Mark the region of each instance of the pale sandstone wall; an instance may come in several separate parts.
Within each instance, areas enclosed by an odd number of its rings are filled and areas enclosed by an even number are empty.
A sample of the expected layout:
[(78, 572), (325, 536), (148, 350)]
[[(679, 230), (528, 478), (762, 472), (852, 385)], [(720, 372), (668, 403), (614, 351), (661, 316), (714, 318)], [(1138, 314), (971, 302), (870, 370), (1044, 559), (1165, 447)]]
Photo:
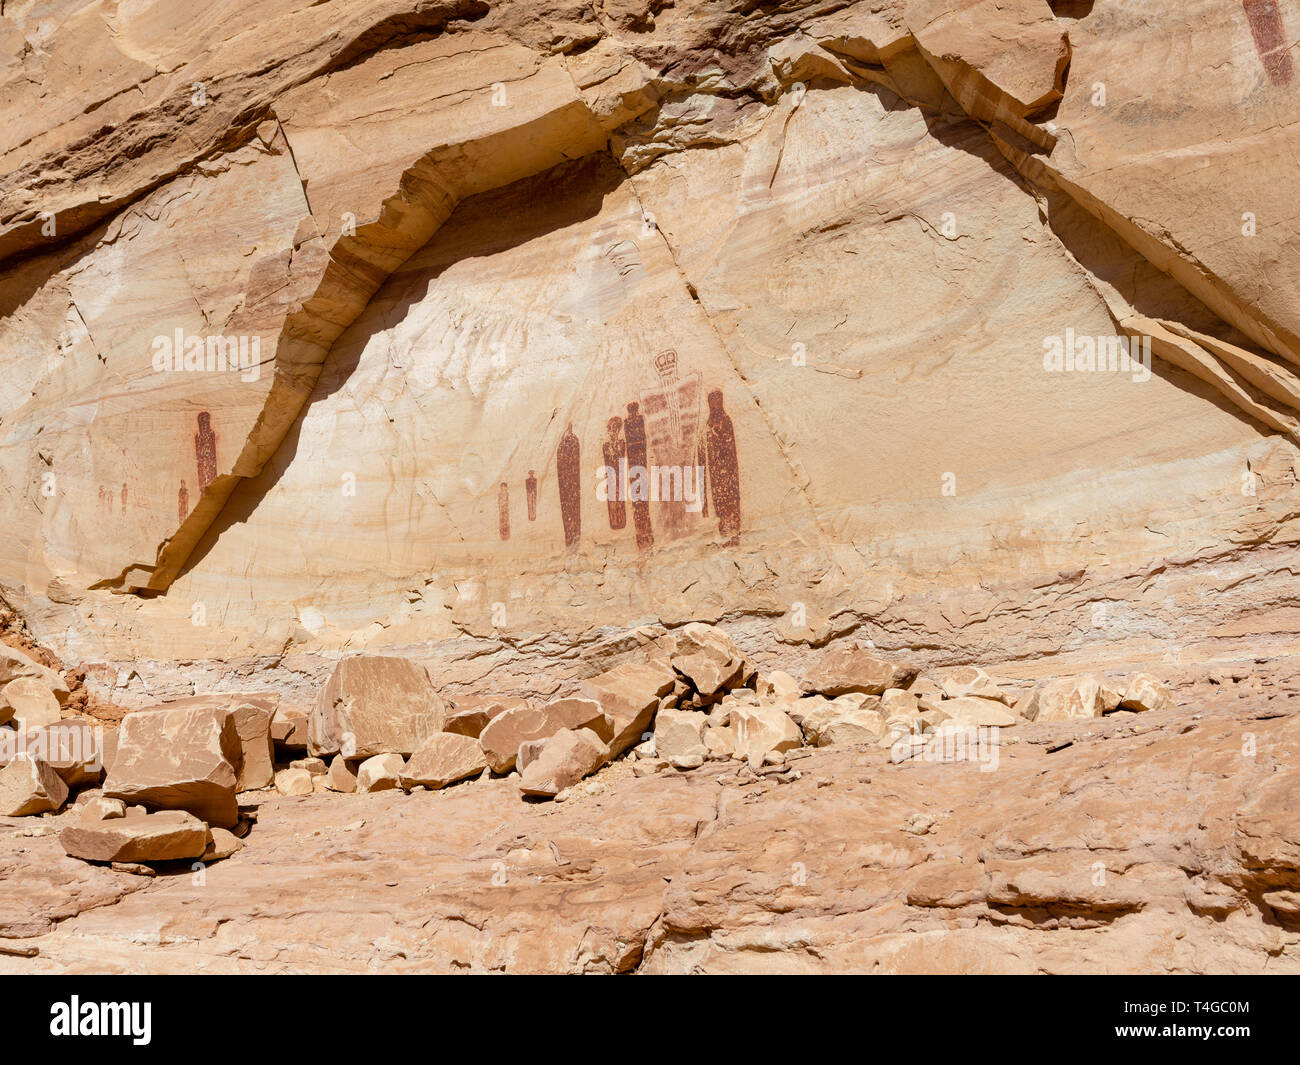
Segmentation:
[[(1187, 661), (1208, 641), (1286, 652), (1293, 640), (1297, 362), (1293, 64), (1256, 4), (1072, 4), (960, 2), (826, 4), (743, 16), (711, 3), (664, 9), (350, 3), (343, 12), (303, 3), (6, 5), (2, 44), (11, 58), (0, 147), (0, 349), (7, 371), (0, 383), (0, 587), (41, 639), (126, 701), (189, 686), (240, 686), (251, 671), (305, 695), (341, 649), (393, 647), (435, 659), (453, 684), (559, 688), (620, 650), (605, 627), (720, 618), (757, 652), (849, 632), (940, 659), (1095, 661), (1118, 657)], [(607, 422), (660, 384), (654, 358), (674, 349), (679, 380), (698, 380), (694, 414), (705, 438), (706, 392), (718, 389), (735, 432), (742, 526), (735, 544), (708, 518), (653, 505), (654, 550), (638, 552), (631, 505), (617, 530), (593, 488)], [(1153, 335), (1152, 378), (1043, 371), (1043, 338), (1065, 333)], [(175, 332), (257, 336), (263, 360), (257, 375), (155, 372), (150, 342)], [(567, 551), (556, 456), (569, 425), (580, 445), (580, 536)], [(1277, 3), (1284, 27), (1300, 27), (1300, 5)], [(500, 527), (500, 484), (508, 491), (509, 539)], [(529, 471), (536, 475), (536, 520), (527, 515)]]

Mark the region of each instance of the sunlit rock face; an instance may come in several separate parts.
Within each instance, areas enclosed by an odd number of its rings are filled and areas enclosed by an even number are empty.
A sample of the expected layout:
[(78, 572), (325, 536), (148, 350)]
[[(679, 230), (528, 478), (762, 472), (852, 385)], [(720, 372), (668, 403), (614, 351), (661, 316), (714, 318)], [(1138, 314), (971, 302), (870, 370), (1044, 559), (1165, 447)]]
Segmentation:
[(33, 632), (124, 700), (265, 669), (267, 683), (307, 692), (343, 649), (397, 647), (438, 662), (448, 683), (553, 690), (585, 674), (605, 628), (720, 618), (756, 650), (821, 643), (843, 632), (946, 660), (1195, 656), (1201, 640), (1286, 644), (1296, 630), (1292, 491), (1300, 391), (1292, 150), (1298, 98), (1290, 40), (1300, 13), (1287, 4), (904, 1), (743, 15), (713, 2), (590, 16), (520, 2), (422, 9), (372, 0), (333, 13), (302, 3), (217, 5), (184, 27), (161, 5), (8, 7), (0, 42), (11, 59), (0, 147), (0, 353), (0, 588)]

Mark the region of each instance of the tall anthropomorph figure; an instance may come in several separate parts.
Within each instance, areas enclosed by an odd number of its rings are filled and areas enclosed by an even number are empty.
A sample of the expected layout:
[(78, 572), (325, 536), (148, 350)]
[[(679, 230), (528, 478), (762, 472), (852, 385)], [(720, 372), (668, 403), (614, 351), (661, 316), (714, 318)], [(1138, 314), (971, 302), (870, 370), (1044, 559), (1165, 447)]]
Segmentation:
[(201, 493), (215, 479), (217, 467), (216, 448), (216, 435), (212, 428), (210, 413), (202, 410), (198, 415), (198, 430), (194, 438), (198, 477), (198, 486)]
[(189, 510), (189, 500), (188, 489), (185, 480), (181, 479), (178, 495), (178, 515), (180, 522), (184, 522), (188, 516)]
[(607, 421), (607, 435), (603, 445), (603, 457), (605, 466), (614, 472), (615, 484), (611, 488), (607, 502), (609, 526), (611, 530), (620, 530), (626, 527), (626, 511), (621, 492), (623, 462), (626, 457), (627, 449), (622, 433), (623, 419), (615, 415)]
[(537, 516), (537, 488), (538, 484), (534, 469), (530, 469), (525, 484), (527, 513), (528, 521), (535, 521)]
[(723, 406), (723, 394), (719, 389), (708, 393), (709, 412), (706, 429), (708, 472), (715, 513), (718, 518), (720, 535), (725, 546), (738, 546), (741, 521), (739, 472), (734, 427)]
[(570, 422), (559, 442), (557, 453), (557, 473), (561, 512), (565, 540), (566, 552), (571, 553), (577, 550), (581, 533), (581, 491), (580, 446)]
[(1256, 50), (1262, 64), (1272, 83), (1277, 86), (1287, 86), (1291, 83), (1294, 71), (1289, 42), (1277, 0), (1243, 0), (1243, 5), (1251, 30)]
[(498, 501), (499, 534), (501, 541), (507, 541), (510, 537), (509, 491), (507, 482), (502, 481), (499, 486)]
[[(653, 547), (654, 540), (648, 492), (649, 482), (649, 470), (647, 439), (644, 415), (640, 414), (638, 402), (627, 404), (627, 416), (624, 422), (624, 431), (628, 467), (630, 471), (633, 521), (638, 550), (644, 552)], [(640, 490), (636, 487), (639, 480)]]

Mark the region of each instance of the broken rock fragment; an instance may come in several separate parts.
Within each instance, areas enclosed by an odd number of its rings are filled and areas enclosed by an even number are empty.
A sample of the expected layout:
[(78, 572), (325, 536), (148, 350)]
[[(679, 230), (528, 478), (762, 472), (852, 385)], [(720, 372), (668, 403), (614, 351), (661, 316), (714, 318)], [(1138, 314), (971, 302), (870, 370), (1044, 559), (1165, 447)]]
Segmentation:
[(799, 727), (787, 714), (776, 706), (736, 707), (729, 714), (729, 726), (734, 736), (736, 758), (747, 760), (752, 768), (759, 768), (769, 753), (791, 750), (802, 746), (803, 737)]
[(386, 753), (366, 759), (358, 768), (356, 790), (360, 793), (366, 793), (397, 789), (401, 786), (406, 761), (397, 753)]
[(301, 768), (289, 768), (275, 773), (274, 778), (274, 784), (277, 791), (281, 794), (287, 796), (301, 796), (313, 794), (314, 784), (312, 775), (306, 770)]
[(475, 738), (479, 737), (489, 722), (506, 711), (527, 705), (525, 700), (515, 697), (500, 698), (482, 697), (458, 697), (448, 711), (443, 728), (445, 732), (463, 735)]
[(15, 758), (0, 771), (0, 816), (24, 816), (56, 811), (62, 807), (68, 796), (68, 787), (51, 766), (43, 761), (24, 754)]
[(125, 717), (119, 729), (117, 752), (104, 784), (104, 794), (152, 809), (185, 810), (211, 825), (229, 828), (239, 819), (236, 798), (239, 768), (242, 762), (242, 747), (231, 711), (223, 708), (195, 707), (132, 712)]
[(340, 755), (336, 755), (331, 761), (325, 777), (325, 787), (331, 791), (350, 794), (356, 791), (356, 776), (344, 758)]
[(4, 644), (0, 644), (0, 690), (17, 678), (32, 678), (52, 692), (60, 705), (66, 703), (70, 695), (67, 684), (62, 675), (54, 670), (44, 666), (22, 651)]
[(546, 739), (562, 730), (587, 728), (599, 733), (602, 741), (611, 735), (602, 704), (591, 698), (570, 698), (556, 701), (540, 707), (521, 706), (510, 709), (492, 719), (478, 738), (489, 766), (497, 773), (506, 773), (515, 767), (520, 746), (528, 741)]
[(1167, 685), (1148, 673), (1139, 673), (1131, 679), (1119, 705), (1123, 708), (1136, 711), (1152, 711), (1169, 709), (1174, 705), (1172, 695)]
[(25, 749), (39, 759), (47, 762), (69, 787), (82, 787), (99, 782), (112, 760), (117, 740), (116, 732), (85, 721), (67, 720), (40, 728), (26, 734), (23, 744)]
[(710, 752), (704, 741), (704, 735), (708, 720), (708, 716), (698, 711), (688, 710), (665, 709), (658, 712), (654, 722), (654, 740), (655, 754), (676, 768), (682, 769), (695, 768), (703, 764)]
[(365, 758), (391, 753), (409, 757), (432, 734), (441, 731), (448, 711), (425, 667), (407, 658), (381, 656), (358, 656), (341, 660), (319, 694), (311, 714), (308, 731), (309, 752), (317, 757), (341, 752), (348, 758)]
[(124, 816), (99, 821), (81, 818), (62, 830), (59, 839), (67, 854), (83, 860), (105, 862), (149, 862), (201, 858), (207, 851), (211, 837), (208, 826), (191, 814), (178, 810), (166, 810), (148, 814), (136, 806)]
[(443, 732), (433, 735), (414, 753), (402, 771), (401, 782), (406, 789), (419, 785), (436, 790), (455, 782), (481, 773), (488, 765), (486, 757), (477, 739), (463, 735)]
[(521, 774), (520, 789), (524, 795), (552, 797), (600, 768), (608, 759), (608, 749), (595, 732), (586, 728), (564, 730), (555, 734), (546, 740), (540, 753)]
[(939, 705), (939, 709), (948, 715), (946, 723), (953, 723), (964, 728), (993, 727), (1009, 727), (1018, 724), (1021, 720), (1014, 711), (998, 700), (974, 696), (944, 699)]
[(879, 695), (888, 689), (905, 687), (916, 675), (916, 668), (884, 660), (857, 645), (824, 651), (805, 674), (801, 687), (803, 691), (833, 697), (849, 693)]
[(1027, 709), (1036, 709), (1034, 720), (1044, 722), (1094, 718), (1102, 714), (1101, 684), (1098, 677), (1091, 675), (1058, 678), (1043, 685), (1036, 695), (1031, 695)]
[(977, 697), (999, 701), (1009, 705), (1013, 701), (981, 668), (968, 665), (953, 670), (941, 679), (940, 684), (944, 694), (951, 699), (967, 697)]
[(661, 698), (673, 691), (677, 677), (672, 669), (659, 662), (633, 662), (625, 663), (582, 683), (581, 694), (599, 703), (606, 722), (609, 735), (601, 737), (608, 740), (611, 758), (616, 757), (628, 748), (640, 742), (643, 734), (648, 732)]
[(20, 733), (59, 723), (61, 717), (60, 704), (53, 691), (40, 679), (29, 677), (19, 677), (5, 685), (0, 691), (0, 720), (9, 720)]

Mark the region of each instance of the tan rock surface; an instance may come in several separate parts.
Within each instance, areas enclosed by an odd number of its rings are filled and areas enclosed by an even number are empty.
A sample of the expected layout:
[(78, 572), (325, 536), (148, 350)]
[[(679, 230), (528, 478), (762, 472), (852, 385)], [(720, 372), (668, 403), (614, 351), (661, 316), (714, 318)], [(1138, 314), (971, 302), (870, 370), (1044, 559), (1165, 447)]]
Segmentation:
[(166, 710), (143, 711), (127, 715), (119, 729), (117, 752), (103, 786), (104, 795), (157, 810), (185, 810), (213, 826), (229, 827), (237, 821), (236, 787), (243, 752), (231, 710), (200, 707)]
[[(20, 819), (0, 824), (0, 928), (40, 946), (39, 959), (0, 958), (0, 971), (286, 972), (568, 971), (995, 972), (1297, 972), (1299, 931), (1263, 897), (1294, 890), (1296, 770), (1288, 753), (1300, 740), (1293, 695), (1276, 684), (1263, 695), (1208, 688), (1191, 731), (1186, 707), (1135, 718), (1024, 725), (1005, 731), (995, 772), (969, 763), (889, 762), (888, 751), (823, 749), (802, 760), (797, 781), (738, 784), (728, 763), (711, 763), (693, 772), (620, 777), (595, 796), (576, 794), (563, 804), (524, 804), (509, 779), (411, 796), (391, 792), (370, 796), (363, 811), (334, 795), (267, 801), (243, 851), (207, 870), (206, 888), (195, 892), (187, 877), (159, 878), (141, 895), (137, 879), (67, 859), (56, 837), (19, 837)], [(1243, 756), (1241, 734), (1257, 738), (1254, 756)], [(932, 822), (918, 835), (918, 810)], [(1048, 753), (1064, 737), (1074, 745)]]
[(424, 666), (407, 659), (388, 656), (357, 656), (340, 661), (317, 698), (309, 723), (309, 748), (314, 755), (328, 755), (341, 751), (347, 758), (368, 758), (374, 755), (392, 753), (408, 756), (430, 736), (442, 729), (447, 710)]
[(0, 815), (14, 817), (57, 811), (62, 807), (68, 796), (68, 788), (53, 768), (41, 760), (23, 755), (16, 758), (0, 771)]
[(509, 772), (515, 765), (520, 745), (528, 741), (543, 740), (562, 730), (590, 728), (607, 736), (611, 734), (606, 726), (605, 713), (600, 703), (590, 698), (572, 698), (557, 701), (541, 706), (516, 706), (493, 718), (479, 736), (479, 742), (493, 771), (499, 773)]
[(206, 853), (212, 839), (208, 826), (194, 816), (179, 810), (164, 810), (154, 813), (133, 815), (101, 820), (82, 818), (63, 828), (59, 835), (59, 842), (69, 856), (89, 861), (106, 862), (148, 862), (200, 858)]
[(356, 779), (356, 792), (366, 793), (399, 789), (402, 785), (405, 762), (401, 755), (393, 753), (372, 756), (362, 761), (357, 770)]
[(590, 729), (564, 729), (544, 740), (540, 751), (521, 773), (518, 787), (525, 796), (554, 797), (592, 773), (608, 760), (609, 754), (606, 744)]
[(453, 733), (437, 733), (427, 739), (408, 761), (402, 771), (401, 782), (406, 789), (419, 784), (434, 791), (457, 781), (480, 774), (488, 765), (487, 758), (477, 739)]
[(56, 724), (61, 720), (60, 704), (51, 690), (42, 680), (29, 677), (21, 677), (8, 682), (0, 691), (0, 716), (11, 722), (18, 732), (29, 731)]

